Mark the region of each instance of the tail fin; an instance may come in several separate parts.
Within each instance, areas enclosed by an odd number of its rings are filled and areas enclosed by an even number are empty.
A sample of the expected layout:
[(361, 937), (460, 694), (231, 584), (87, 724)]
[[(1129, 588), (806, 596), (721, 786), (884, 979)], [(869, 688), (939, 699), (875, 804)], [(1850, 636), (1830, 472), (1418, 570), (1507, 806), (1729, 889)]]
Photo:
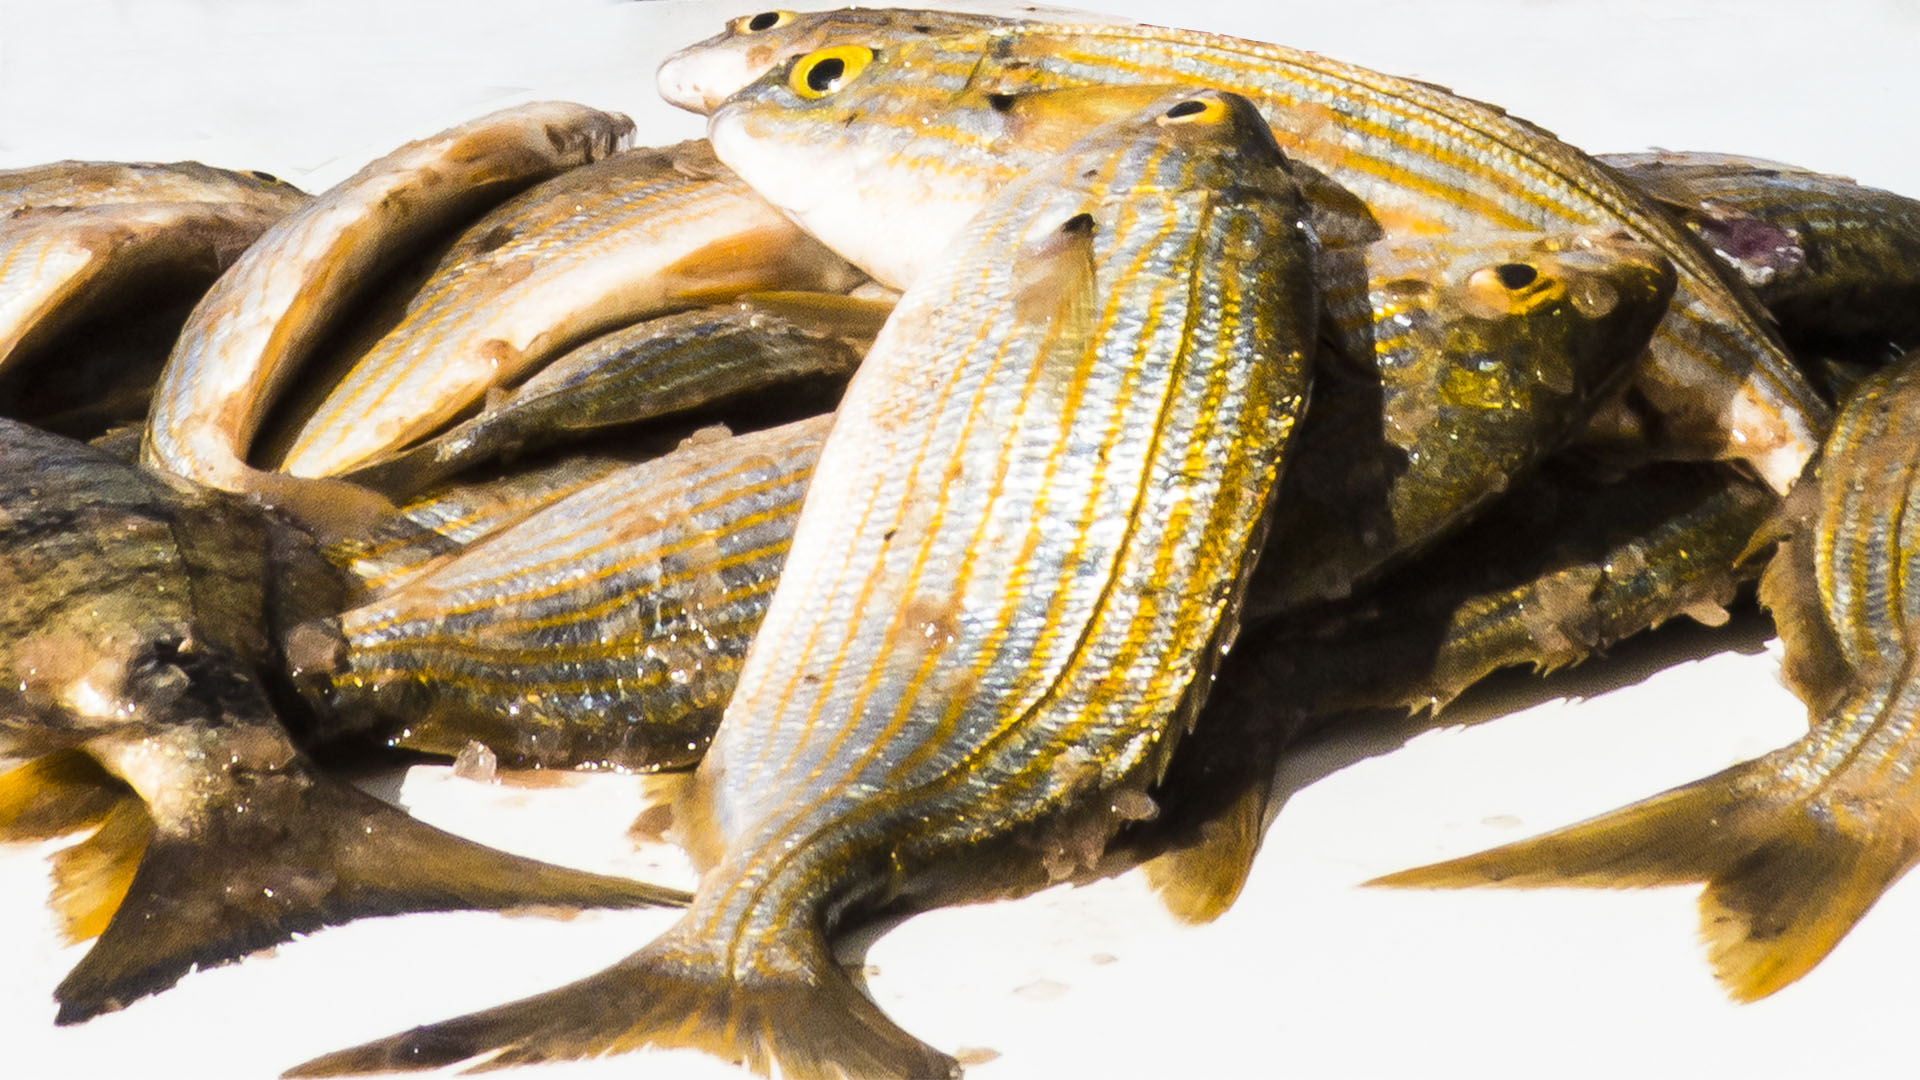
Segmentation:
[(1366, 884), (1398, 887), (1545, 886), (1632, 887), (1703, 881), (1702, 932), (1717, 976), (1731, 997), (1747, 1002), (1770, 995), (1803, 975), (1825, 957), (1887, 887), (1920, 858), (1920, 819), (1901, 808), (1792, 789), (1783, 777), (1791, 747), (1576, 825), (1478, 854), (1376, 878)]
[(850, 980), (821, 942), (802, 956), (788, 954), (776, 965), (756, 965), (751, 975), (729, 978), (709, 955), (713, 947), (682, 946), (684, 922), (654, 944), (605, 971), (560, 988), (510, 1004), (429, 1025), (308, 1061), (287, 1071), (285, 1077), (329, 1077), (374, 1072), (427, 1070), (486, 1056), (472, 1072), (530, 1063), (585, 1058), (649, 1047), (698, 1049), (759, 1073), (803, 1080), (849, 1077), (957, 1077), (958, 1063), (897, 1028)]
[(685, 894), (632, 881), (553, 866), (486, 848), (418, 822), (404, 812), (350, 786), (310, 775), (290, 790), (264, 792), (214, 815), (215, 820), (185, 835), (163, 827), (146, 846), (124, 897), (94, 946), (56, 990), (59, 1024), (79, 1022), (171, 985), (192, 967), (224, 963), (297, 934), (363, 917), (425, 911), (530, 907), (621, 907), (686, 903)]
[(132, 798), (130, 788), (100, 767), (95, 760), (83, 752), (69, 749), (46, 754), (0, 774), (0, 842), (28, 842), (52, 839), (101, 824), (122, 801)]

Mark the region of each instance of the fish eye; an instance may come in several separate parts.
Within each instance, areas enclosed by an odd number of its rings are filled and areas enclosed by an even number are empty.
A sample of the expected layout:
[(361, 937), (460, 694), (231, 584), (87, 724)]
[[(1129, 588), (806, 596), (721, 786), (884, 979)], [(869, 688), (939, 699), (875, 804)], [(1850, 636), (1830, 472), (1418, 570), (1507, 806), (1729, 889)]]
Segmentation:
[(788, 24), (794, 19), (794, 13), (786, 10), (773, 10), (734, 20), (733, 29), (738, 33), (762, 33)]
[(875, 55), (871, 49), (854, 44), (826, 48), (807, 55), (795, 63), (789, 77), (789, 85), (793, 92), (805, 99), (818, 99), (834, 92), (859, 75)]
[(1217, 122), (1225, 117), (1226, 109), (1224, 101), (1218, 98), (1191, 98), (1177, 103), (1167, 110), (1157, 121), (1162, 124), (1170, 123), (1198, 123)]
[(1495, 268), (1495, 272), (1503, 286), (1510, 290), (1521, 289), (1533, 283), (1538, 278), (1538, 272), (1534, 267), (1520, 263), (1506, 263)]

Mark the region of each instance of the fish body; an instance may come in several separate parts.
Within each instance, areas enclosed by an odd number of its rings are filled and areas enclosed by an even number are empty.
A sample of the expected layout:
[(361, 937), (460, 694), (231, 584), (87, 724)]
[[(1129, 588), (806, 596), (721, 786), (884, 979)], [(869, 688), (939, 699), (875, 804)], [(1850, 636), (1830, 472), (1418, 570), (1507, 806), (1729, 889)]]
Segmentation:
[(417, 492), (475, 464), (602, 429), (706, 407), (762, 391), (810, 381), (843, 382), (855, 369), (890, 307), (884, 303), (857, 301), (831, 294), (768, 294), (652, 320), (607, 333), (560, 357), (471, 418), (421, 444), (348, 473), (346, 478), (392, 496)]
[(323, 490), (252, 469), (246, 462), (251, 443), (267, 411), (331, 320), (354, 297), (357, 287), (425, 236), (515, 188), (610, 153), (627, 140), (632, 124), (623, 117), (560, 102), (510, 108), (398, 149), (282, 219), (244, 253), (195, 308), (163, 372), (146, 430), (142, 458), (147, 465), (200, 484), (254, 494), (316, 522), (336, 514), (340, 503), (360, 503), (346, 516), (363, 517), (381, 508), (342, 485)]
[(0, 171), (0, 217), (23, 210), (56, 207), (86, 207), (133, 203), (211, 202), (247, 205), (279, 217), (296, 209), (309, 198), (294, 186), (262, 172), (240, 172), (210, 167), (198, 162), (142, 163), (66, 161)]
[(492, 387), (507, 385), (537, 364), (597, 334), (650, 315), (764, 289), (844, 290), (859, 282), (858, 274), (807, 236), (714, 159), (705, 143), (693, 142), (662, 150), (637, 150), (570, 171), (510, 200), (467, 228), (433, 271), (399, 323), (362, 357), (306, 421), (280, 466), (296, 476), (326, 476), (342, 472), (437, 428)]
[[(1098, 85), (1201, 84), (1245, 95), (1260, 105), (1284, 151), (1362, 201), (1390, 237), (1497, 231), (1618, 231), (1656, 247), (1674, 264), (1679, 278), (1674, 303), (1635, 375), (1635, 385), (1660, 418), (1665, 453), (1742, 459), (1779, 491), (1791, 483), (1817, 444), (1828, 410), (1767, 325), (1760, 305), (1697, 240), (1618, 174), (1531, 124), (1444, 90), (1274, 45), (1169, 28), (1012, 23), (992, 29), (929, 37), (894, 28), (816, 51), (770, 71), (713, 113), (709, 131), (723, 159), (842, 253), (889, 284), (900, 254), (855, 255), (855, 246), (875, 247), (872, 210), (856, 211), (834, 198), (854, 174), (889, 156), (924, 175), (913, 189), (893, 185), (892, 197), (937, 231), (965, 218), (952, 204), (966, 179), (942, 173), (959, 154), (980, 155), (1006, 132), (1054, 121), (1022, 115), (1023, 94)], [(1004, 107), (1001, 121), (983, 121), (970, 107), (962, 119), (946, 119), (954, 101)], [(864, 95), (855, 118), (848, 90), (885, 84), (885, 95)], [(864, 137), (877, 149), (853, 156), (844, 144)]]
[(1387, 876), (1380, 884), (1458, 887), (1478, 884), (1628, 886), (1702, 881), (1701, 926), (1717, 976), (1732, 997), (1749, 1001), (1778, 991), (1817, 965), (1920, 853), (1912, 779), (1916, 754), (1915, 613), (1920, 607), (1904, 573), (1920, 549), (1910, 510), (1920, 466), (1920, 361), (1911, 353), (1903, 362), (1864, 381), (1842, 407), (1814, 472), (1801, 481), (1755, 547), (1780, 538), (1760, 592), (1783, 636), (1787, 681), (1808, 704), (1812, 730), (1792, 745), (1597, 818), (1501, 848)]
[(295, 628), (344, 604), (351, 587), (322, 561), (308, 537), (246, 500), (213, 490), (182, 492), (148, 471), (79, 443), (0, 420), (0, 458), (10, 466), (0, 486), (0, 638), (0, 756), (31, 759), (0, 777), (0, 840), (32, 839), (100, 826), (56, 864), (60, 912), (70, 937), (100, 939), (56, 990), (62, 1023), (77, 1022), (167, 987), (193, 967), (220, 964), (318, 927), (372, 914), (543, 903), (622, 906), (675, 901), (672, 891), (557, 868), (494, 852), (416, 823), (402, 812), (318, 771), (294, 743), (271, 703), (274, 674), (311, 662)]
[(697, 849), (717, 858), (687, 919), (628, 961), (566, 989), (307, 1063), (295, 1076), (362, 1068), (429, 1067), (499, 1048), (492, 1064), (593, 1054), (652, 1043), (703, 1047), (756, 1069), (800, 1077), (949, 1075), (955, 1063), (895, 1027), (840, 972), (824, 936), (829, 927), (916, 890), (973, 892), (997, 886), (951, 867), (1015, 834), (1038, 835), (1043, 867), (1015, 859), (1041, 880), (1095, 854), (1159, 770), (1175, 733), (1198, 705), (1215, 652), (1226, 636), (1288, 435), (1305, 397), (1314, 315), (1310, 243), (1299, 223), (1298, 194), (1255, 113), (1237, 97), (1185, 91), (1155, 104), (1149, 118), (1102, 130), (989, 205), (944, 263), (907, 290), (849, 390), (816, 470), (783, 576), (695, 786)]
[(482, 742), (513, 767), (590, 767), (638, 770), (693, 766), (703, 755), (785, 559), (795, 520), (831, 417), (820, 417), (760, 433), (695, 441), (670, 455), (627, 467), (466, 549), (455, 559), (339, 617), (343, 662), (330, 687), (331, 709), (359, 709), (399, 720), (398, 746), (452, 755), (472, 740)]

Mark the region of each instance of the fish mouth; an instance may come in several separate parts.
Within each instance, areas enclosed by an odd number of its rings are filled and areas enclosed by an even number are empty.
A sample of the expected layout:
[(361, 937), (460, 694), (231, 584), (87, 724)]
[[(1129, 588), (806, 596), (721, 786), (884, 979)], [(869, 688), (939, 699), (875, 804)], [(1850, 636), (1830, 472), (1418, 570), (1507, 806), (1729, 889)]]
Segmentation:
[(695, 78), (697, 68), (690, 49), (670, 55), (656, 71), (656, 88), (661, 97), (671, 105), (697, 114), (710, 115), (724, 103), (726, 97), (702, 92), (698, 89), (699, 83)]

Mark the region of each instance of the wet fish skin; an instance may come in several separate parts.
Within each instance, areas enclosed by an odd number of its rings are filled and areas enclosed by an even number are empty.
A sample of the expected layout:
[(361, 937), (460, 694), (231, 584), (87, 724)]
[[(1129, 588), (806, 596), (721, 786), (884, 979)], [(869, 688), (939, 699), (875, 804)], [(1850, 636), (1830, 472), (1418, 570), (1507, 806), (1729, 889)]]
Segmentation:
[(1920, 345), (1920, 201), (1791, 165), (1729, 155), (1664, 152), (1603, 156), (1600, 160), (1618, 169), (1674, 210), (1683, 223), (1740, 273), (1781, 325), (1784, 335), (1799, 355), (1856, 341), (1893, 355)]
[[(319, 559), (310, 539), (244, 499), (213, 490), (184, 491), (103, 451), (0, 420), (0, 456), (10, 467), (0, 486), (0, 640), (0, 755), (39, 758), (0, 776), (0, 840), (30, 839), (52, 827), (106, 822), (56, 865), (60, 914), (71, 937), (100, 939), (56, 990), (61, 1024), (79, 1022), (171, 985), (194, 967), (224, 963), (311, 929), (373, 914), (546, 903), (624, 906), (677, 901), (678, 893), (506, 856), (439, 832), (317, 770), (295, 745), (274, 711), (267, 680), (276, 672), (308, 663), (294, 629), (344, 604), (350, 588)], [(79, 753), (99, 768), (75, 769)], [(9, 809), (37, 805), (25, 819)]]
[(431, 232), (512, 190), (576, 164), (598, 159), (624, 144), (633, 125), (624, 117), (565, 103), (543, 103), (503, 110), (398, 149), (284, 218), (248, 249), (194, 310), (164, 370), (144, 439), (143, 463), (196, 483), (255, 495), (326, 531), (350, 531), (384, 509), (383, 502), (345, 484), (315, 485), (261, 472), (245, 461), (260, 422), (330, 320), (352, 298), (354, 287)]
[[(1670, 265), (1655, 249), (1637, 243), (1581, 236), (1496, 236), (1420, 241), (1385, 241), (1351, 252), (1365, 263), (1364, 275), (1338, 274), (1329, 283), (1329, 306), (1348, 353), (1368, 359), (1325, 364), (1281, 494), (1283, 508), (1248, 597), (1249, 612), (1261, 616), (1345, 596), (1359, 583), (1429, 546), (1477, 512), (1578, 431), (1601, 396), (1619, 383), (1664, 313), (1675, 282)], [(1344, 284), (1359, 275), (1368, 281), (1364, 293)]]
[(572, 987), (309, 1062), (289, 1075), (436, 1066), (499, 1048), (489, 1065), (588, 1055), (651, 1044), (690, 1045), (794, 1077), (950, 1075), (956, 1063), (893, 1026), (832, 962), (826, 929), (914, 889), (987, 880), (940, 870), (1024, 831), (1046, 852), (1028, 887), (1096, 852), (1162, 765), (1167, 744), (1197, 701), (1233, 612), (1286, 439), (1305, 397), (1314, 297), (1298, 197), (1255, 114), (1239, 98), (1189, 91), (1155, 104), (1151, 119), (1096, 134), (1058, 164), (1003, 192), (956, 247), (953, 260), (909, 289), (856, 377), (823, 452), (784, 573), (713, 746), (696, 775), (695, 851), (720, 856), (686, 920), (639, 954)]
[[(1272, 45), (1169, 28), (1011, 23), (994, 29), (933, 37), (875, 30), (840, 47), (862, 50), (857, 72), (825, 49), (772, 70), (713, 113), (709, 131), (722, 157), (844, 255), (890, 284), (887, 251), (855, 253), (874, 220), (829, 201), (847, 182), (823, 171), (868, 169), (873, 160), (850, 161), (844, 146), (834, 146), (825, 165), (789, 142), (783, 155), (772, 150), (771, 115), (811, 116), (810, 138), (849, 119), (848, 90), (884, 81), (889, 104), (862, 97), (859, 126), (882, 130), (874, 157), (949, 163), (956, 145), (973, 150), (993, 136), (971, 112), (962, 120), (933, 122), (958, 98), (1018, 105), (1028, 91), (1114, 84), (1197, 83), (1247, 95), (1264, 110), (1284, 151), (1362, 199), (1389, 236), (1481, 231), (1619, 231), (1660, 248), (1679, 272), (1676, 301), (1636, 375), (1635, 388), (1659, 416), (1663, 454), (1741, 459), (1779, 491), (1790, 485), (1816, 445), (1829, 409), (1792, 363), (1757, 302), (1696, 240), (1625, 179), (1531, 124), (1443, 90)], [(952, 220), (953, 178), (933, 174), (893, 196), (920, 207), (918, 221), (942, 229)], [(758, 162), (745, 149), (746, 114), (755, 113)], [(816, 77), (824, 93), (804, 81), (823, 62), (837, 78)]]
[(421, 444), (345, 474), (349, 480), (396, 497), (416, 493), (472, 465), (589, 432), (709, 406), (761, 390), (805, 381), (844, 381), (856, 367), (891, 306), (829, 294), (769, 294), (647, 321), (603, 335), (560, 357), (474, 417)]
[(841, 292), (861, 281), (859, 274), (808, 236), (715, 160), (704, 141), (657, 150), (636, 150), (572, 170), (511, 199), (467, 228), (436, 267), (398, 325), (357, 362), (300, 429), (280, 468), (296, 476), (327, 476), (346, 471), (440, 426), (491, 388), (509, 384), (532, 367), (593, 336), (652, 315), (772, 288)]
[(293, 211), (309, 198), (295, 186), (258, 171), (243, 172), (221, 169), (190, 161), (165, 164), (79, 161), (72, 160), (0, 171), (0, 218), (27, 209), (58, 207), (88, 207), (132, 203), (181, 202), (237, 203), (250, 206), (278, 217)]
[(1817, 965), (1920, 853), (1912, 778), (1916, 744), (1913, 615), (1920, 607), (1905, 574), (1920, 543), (1913, 526), (1914, 484), (1920, 473), (1920, 359), (1913, 355), (1863, 382), (1840, 411), (1815, 470), (1790, 495), (1776, 523), (1755, 542), (1781, 540), (1762, 580), (1761, 594), (1783, 636), (1789, 682), (1810, 708), (1811, 731), (1791, 745), (1605, 815), (1505, 847), (1388, 876), (1379, 884), (1450, 887), (1484, 884), (1630, 886), (1702, 881), (1701, 927), (1717, 977), (1730, 995), (1746, 1002), (1773, 994)]
[(397, 746), (451, 756), (472, 740), (488, 745), (510, 767), (616, 768), (635, 772), (694, 766), (703, 755), (780, 572), (808, 481), (832, 417), (824, 416), (749, 435), (694, 440), (673, 454), (627, 467), (463, 551), (458, 557), (339, 617), (342, 661), (327, 690), (327, 709), (394, 718)]

